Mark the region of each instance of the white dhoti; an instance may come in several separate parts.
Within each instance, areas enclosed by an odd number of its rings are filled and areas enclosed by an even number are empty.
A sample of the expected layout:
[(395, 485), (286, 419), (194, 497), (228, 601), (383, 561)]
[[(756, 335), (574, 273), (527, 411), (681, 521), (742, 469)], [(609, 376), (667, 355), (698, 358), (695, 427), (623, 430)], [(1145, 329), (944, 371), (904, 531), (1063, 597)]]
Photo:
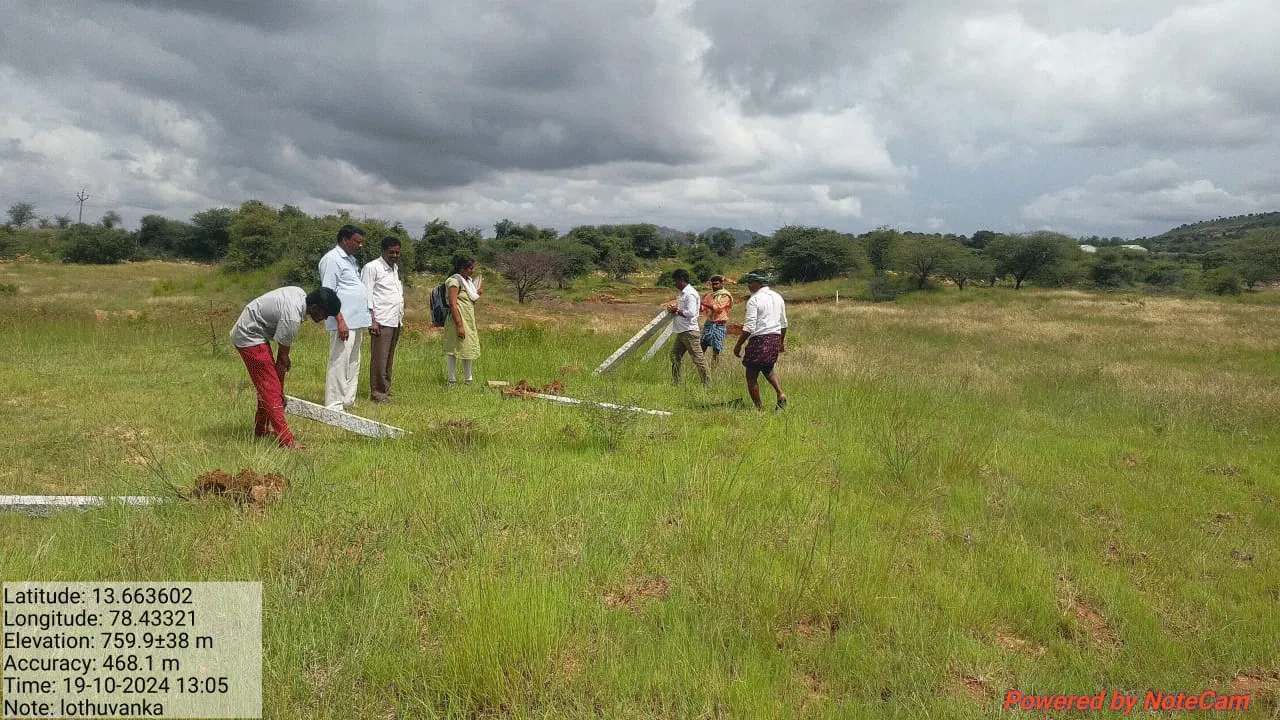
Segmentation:
[(338, 331), (330, 331), (331, 341), (325, 393), (325, 406), (331, 409), (342, 410), (355, 402), (360, 372), (360, 364), (361, 344), (364, 328), (349, 329), (347, 341), (340, 340)]

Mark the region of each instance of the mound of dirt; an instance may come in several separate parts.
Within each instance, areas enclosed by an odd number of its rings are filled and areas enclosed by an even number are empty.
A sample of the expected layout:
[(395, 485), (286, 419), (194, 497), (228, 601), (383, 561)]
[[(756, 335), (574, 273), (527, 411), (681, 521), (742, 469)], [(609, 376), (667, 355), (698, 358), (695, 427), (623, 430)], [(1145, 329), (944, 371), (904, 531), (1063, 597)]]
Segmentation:
[(241, 504), (264, 505), (280, 497), (283, 492), (291, 483), (279, 473), (270, 473), (263, 475), (248, 469), (241, 469), (234, 477), (220, 470), (212, 471), (197, 477), (195, 493), (197, 497), (209, 495), (227, 496)]
[(541, 394), (559, 395), (563, 393), (565, 388), (563, 383), (558, 379), (540, 388), (533, 387), (527, 380), (521, 379), (512, 387), (503, 391), (508, 395)]

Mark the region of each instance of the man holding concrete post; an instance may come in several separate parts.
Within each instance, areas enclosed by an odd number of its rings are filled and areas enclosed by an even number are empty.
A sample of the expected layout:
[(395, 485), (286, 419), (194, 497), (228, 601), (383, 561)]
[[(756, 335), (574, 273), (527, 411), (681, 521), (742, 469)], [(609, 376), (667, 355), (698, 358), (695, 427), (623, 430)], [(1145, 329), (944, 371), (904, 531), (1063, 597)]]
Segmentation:
[[(317, 323), (340, 314), (341, 303), (337, 295), (329, 288), (320, 288), (308, 295), (302, 288), (290, 286), (271, 291), (250, 302), (243, 310), (229, 336), (242, 358), (257, 392), (257, 407), (254, 432), (256, 437), (276, 437), (281, 448), (299, 449), (284, 417), (283, 381), (291, 366), (290, 350), (305, 316)], [(273, 339), (279, 346), (273, 360), (270, 343)]]
[(710, 381), (706, 360), (702, 351), (698, 323), (701, 310), (701, 299), (698, 293), (689, 282), (689, 273), (683, 269), (677, 269), (672, 276), (676, 287), (681, 291), (678, 299), (666, 306), (668, 311), (677, 315), (673, 325), (673, 346), (670, 354), (673, 384), (679, 384), (681, 375), (682, 357), (687, 353), (691, 356), (700, 376), (703, 387), (709, 387)]

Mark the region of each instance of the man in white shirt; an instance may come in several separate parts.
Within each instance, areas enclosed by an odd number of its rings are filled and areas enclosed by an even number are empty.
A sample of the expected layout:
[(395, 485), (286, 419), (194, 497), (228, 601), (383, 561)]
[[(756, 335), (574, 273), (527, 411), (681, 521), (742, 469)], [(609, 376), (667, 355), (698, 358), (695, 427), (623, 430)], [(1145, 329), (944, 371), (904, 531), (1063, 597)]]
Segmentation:
[[(777, 399), (776, 410), (784, 409), (787, 404), (787, 397), (783, 392), (774, 369), (780, 354), (785, 352), (785, 338), (787, 330), (785, 303), (779, 294), (769, 288), (763, 274), (753, 271), (741, 280), (748, 285), (751, 295), (746, 304), (746, 318), (734, 352), (735, 356), (743, 359), (749, 393), (757, 409), (762, 409), (758, 379), (762, 372), (775, 391)], [(744, 342), (746, 346), (745, 358), (743, 354)]]
[(343, 410), (355, 403), (360, 363), (361, 331), (371, 325), (368, 296), (360, 277), (360, 266), (355, 254), (363, 245), (363, 230), (351, 225), (345, 225), (338, 232), (336, 246), (320, 259), (319, 266), (322, 286), (334, 290), (342, 303), (342, 311), (337, 317), (326, 320), (326, 328), (330, 333), (330, 354), (326, 380), (325, 405), (331, 409)]
[(388, 236), (381, 241), (381, 256), (366, 264), (361, 272), (361, 278), (368, 294), (371, 323), (369, 331), (371, 344), (370, 395), (372, 401), (379, 404), (389, 402), (394, 356), (400, 335), (404, 308), (403, 286), (398, 271), (398, 261), (401, 255), (402, 245), (399, 238)]
[(703, 387), (709, 387), (710, 381), (707, 364), (701, 348), (701, 338), (699, 332), (698, 319), (701, 312), (701, 298), (696, 290), (689, 282), (689, 273), (683, 269), (678, 269), (673, 274), (673, 279), (681, 294), (676, 301), (667, 305), (668, 311), (677, 315), (673, 329), (673, 346), (670, 354), (673, 384), (679, 384), (681, 374), (682, 358), (686, 352), (691, 356), (700, 376)]
[[(337, 295), (329, 288), (320, 288), (308, 295), (302, 288), (290, 286), (271, 291), (253, 300), (245, 307), (231, 331), (230, 336), (245, 364), (257, 392), (257, 409), (255, 419), (255, 437), (276, 437), (280, 447), (302, 449), (295, 442), (284, 416), (283, 380), (291, 365), (290, 350), (305, 316), (316, 322), (338, 315), (342, 305)], [(277, 355), (273, 360), (270, 343), (273, 339), (278, 345)]]

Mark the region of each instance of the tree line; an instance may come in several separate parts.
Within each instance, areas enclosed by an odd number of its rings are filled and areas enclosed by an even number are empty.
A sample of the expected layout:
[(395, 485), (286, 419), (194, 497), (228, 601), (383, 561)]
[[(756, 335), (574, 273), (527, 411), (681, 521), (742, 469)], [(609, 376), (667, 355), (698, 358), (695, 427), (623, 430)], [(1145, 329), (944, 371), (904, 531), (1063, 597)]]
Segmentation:
[[(1142, 285), (1166, 288), (1190, 288), (1225, 294), (1280, 280), (1280, 228), (1257, 228), (1243, 237), (1196, 257), (1135, 251), (1121, 247), (1122, 238), (1085, 238), (1098, 252), (1084, 253), (1078, 240), (1051, 231), (1010, 235), (982, 229), (971, 235), (914, 233), (886, 227), (858, 235), (812, 226), (787, 226), (742, 247), (729, 232), (694, 233), (666, 232), (651, 224), (582, 225), (565, 232), (504, 219), (494, 224), (490, 239), (477, 227), (456, 228), (443, 218), (430, 221), (415, 238), (401, 223), (375, 218), (354, 218), (345, 210), (317, 217), (288, 204), (278, 208), (252, 199), (235, 208), (212, 208), (183, 221), (148, 214), (135, 232), (122, 229), (119, 215), (109, 211), (98, 223), (38, 222), (34, 207), (21, 203), (9, 207), (9, 221), (0, 232), (0, 256), (15, 254), (20, 229), (44, 224), (47, 242), (34, 250), (48, 258), (77, 263), (112, 263), (150, 259), (168, 259), (220, 263), (230, 273), (269, 271), (288, 284), (312, 285), (318, 282), (317, 262), (333, 245), (337, 230), (348, 222), (362, 226), (368, 239), (360, 261), (372, 260), (384, 236), (402, 239), (402, 265), (416, 273), (447, 273), (459, 256), (473, 257), (499, 271), (511, 283), (521, 303), (541, 287), (569, 288), (579, 277), (598, 272), (618, 281), (668, 259), (687, 267), (699, 282), (742, 263), (744, 252), (775, 272), (779, 283), (813, 282), (851, 275), (867, 277), (871, 299), (890, 299), (904, 292), (924, 290), (946, 280), (963, 290), (971, 284), (1024, 286), (1118, 288)], [(669, 271), (658, 278), (658, 285), (669, 283)]]

